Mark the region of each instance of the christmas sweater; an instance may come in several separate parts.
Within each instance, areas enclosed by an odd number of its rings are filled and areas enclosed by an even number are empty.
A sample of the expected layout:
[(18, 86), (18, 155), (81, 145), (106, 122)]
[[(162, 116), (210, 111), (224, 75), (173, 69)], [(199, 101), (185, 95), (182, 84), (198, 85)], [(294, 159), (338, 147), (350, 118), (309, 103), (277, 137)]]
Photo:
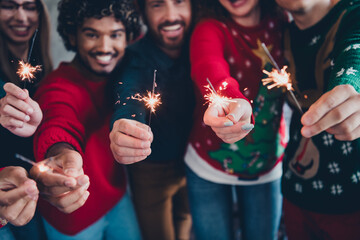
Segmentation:
[(110, 96), (107, 81), (101, 81), (97, 82), (88, 80), (79, 72), (69, 64), (62, 63), (59, 68), (50, 74), (43, 80), (35, 96), (44, 114), (42, 122), (34, 136), (34, 153), (37, 161), (43, 160), (49, 148), (55, 144), (63, 142), (70, 145), (82, 155), (84, 173), (89, 176), (91, 183), (89, 188), (90, 196), (82, 207), (70, 214), (66, 214), (60, 211), (45, 200), (39, 199), (39, 208), (42, 215), (53, 227), (64, 234), (73, 235), (79, 232), (94, 223), (107, 213), (124, 195), (126, 188), (126, 180), (123, 166), (117, 163), (114, 159), (110, 149), (109, 124), (112, 111), (110, 101)]
[[(290, 126), (290, 137), (284, 160), (284, 175), (282, 181), (282, 190), (285, 198), (302, 208), (316, 212), (330, 214), (340, 214), (352, 212), (360, 209), (360, 140), (350, 141), (338, 141), (333, 136), (325, 131), (311, 138), (303, 138), (300, 132), (302, 126), (300, 121), (301, 117), (299, 111), (294, 111)], [(342, 0), (330, 10), (328, 14), (314, 26), (304, 30), (298, 29), (295, 24), (291, 24), (286, 41), (287, 57), (290, 62), (290, 70), (295, 91), (298, 99), (304, 111), (324, 93), (341, 84), (351, 84), (359, 93), (360, 89), (360, 1)]]
[[(191, 71), (192, 77), (197, 86), (197, 106), (194, 125), (185, 159), (188, 166), (198, 175), (208, 180), (220, 183), (238, 184), (269, 182), (281, 177), (281, 167), (274, 168), (282, 159), (284, 149), (285, 127), (282, 117), (283, 93), (281, 89), (275, 89), (269, 90), (262, 84), (261, 80), (264, 76), (262, 70), (266, 68), (271, 69), (270, 61), (260, 43), (265, 43), (278, 63), (282, 65), (282, 23), (279, 19), (265, 16), (257, 27), (243, 27), (231, 20), (222, 22), (214, 19), (206, 19), (197, 25), (192, 35), (190, 49)], [(203, 122), (203, 116), (207, 106), (204, 100), (208, 78), (217, 90), (225, 81), (229, 85), (219, 93), (230, 98), (244, 98), (249, 100), (252, 104), (255, 121), (255, 128), (249, 133), (247, 137), (233, 144), (227, 144), (217, 137), (210, 127), (206, 126)]]

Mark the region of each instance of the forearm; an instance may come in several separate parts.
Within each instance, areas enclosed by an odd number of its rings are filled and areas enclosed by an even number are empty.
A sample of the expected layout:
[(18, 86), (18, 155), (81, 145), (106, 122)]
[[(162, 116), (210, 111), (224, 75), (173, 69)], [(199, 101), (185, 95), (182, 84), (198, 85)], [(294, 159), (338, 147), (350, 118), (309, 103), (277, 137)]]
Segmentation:
[(56, 143), (49, 148), (45, 156), (45, 158), (47, 158), (58, 155), (62, 153), (67, 150), (72, 150), (76, 151), (73, 146), (68, 143), (62, 142), (58, 142), (60, 143)]

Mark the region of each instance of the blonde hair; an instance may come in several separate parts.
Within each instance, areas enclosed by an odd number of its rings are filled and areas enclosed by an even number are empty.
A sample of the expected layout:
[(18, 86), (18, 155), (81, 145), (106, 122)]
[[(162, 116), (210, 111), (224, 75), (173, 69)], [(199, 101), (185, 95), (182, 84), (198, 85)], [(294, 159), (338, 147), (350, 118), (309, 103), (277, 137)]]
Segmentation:
[[(52, 63), (50, 55), (50, 51), (49, 47), (50, 41), (50, 19), (48, 11), (46, 6), (42, 0), (36, 0), (37, 4), (40, 6), (39, 11), (39, 23), (38, 32), (35, 40), (34, 47), (34, 51), (40, 51), (35, 53), (41, 59), (36, 59), (39, 64), (42, 65), (42, 76), (47, 75), (52, 69)], [(4, 75), (6, 79), (1, 79), (6, 82), (11, 82), (19, 86), (20, 84), (20, 80), (16, 73), (16, 69), (14, 69), (14, 64), (11, 64), (9, 57), (11, 56), (11, 53), (6, 42), (2, 32), (0, 30), (0, 70)], [(29, 40), (32, 41), (32, 38)]]

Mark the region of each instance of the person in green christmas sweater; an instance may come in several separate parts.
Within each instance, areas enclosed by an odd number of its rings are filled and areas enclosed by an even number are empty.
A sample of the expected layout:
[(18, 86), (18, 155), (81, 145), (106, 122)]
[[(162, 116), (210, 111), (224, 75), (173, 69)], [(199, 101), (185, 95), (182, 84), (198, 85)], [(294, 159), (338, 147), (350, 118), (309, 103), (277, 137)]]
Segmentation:
[(286, 56), (289, 61), (289, 69), (295, 92), (305, 114), (300, 113), (294, 110), (290, 126), (290, 137), (283, 162), (284, 170), (282, 181), (282, 190), (284, 198), (284, 208), (286, 229), (289, 240), (298, 239), (360, 239), (360, 123), (359, 119), (360, 113), (360, 80), (360, 0), (354, 0), (277, 0), (278, 4), (292, 14), (294, 20), (285, 39)]

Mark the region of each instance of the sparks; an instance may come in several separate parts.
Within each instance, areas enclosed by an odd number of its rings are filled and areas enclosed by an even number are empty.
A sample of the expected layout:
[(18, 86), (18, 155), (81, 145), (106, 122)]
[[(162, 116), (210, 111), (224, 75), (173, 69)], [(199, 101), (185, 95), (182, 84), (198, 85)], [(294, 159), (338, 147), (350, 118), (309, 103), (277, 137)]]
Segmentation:
[(38, 65), (34, 67), (29, 64), (30, 63), (26, 63), (23, 61), (19, 61), (19, 68), (17, 72), (18, 76), (20, 77), (22, 81), (26, 81), (27, 80), (28, 82), (32, 82), (32, 79), (35, 78), (34, 72), (41, 71), (41, 67), (42, 66)]
[(152, 113), (155, 113), (157, 107), (162, 103), (161, 101), (160, 94), (152, 94), (152, 92), (148, 91), (147, 90), (147, 95), (143, 96), (138, 93), (133, 96), (131, 96), (131, 99), (133, 99), (144, 102), (146, 107), (149, 108)]
[(37, 163), (21, 155), (16, 153), (15, 155), (15, 159), (16, 158), (23, 161), (28, 163), (38, 168), (41, 173), (43, 172), (52, 171), (53, 169), (47, 165), (54, 159), (51, 157), (44, 163)]
[(277, 87), (277, 88), (284, 87), (288, 90), (293, 90), (292, 85), (290, 78), (290, 73), (286, 72), (287, 66), (285, 66), (279, 71), (276, 69), (274, 69), (270, 72), (263, 70), (263, 74), (264, 73), (268, 75), (268, 78), (262, 79), (262, 81), (264, 85), (268, 85), (267, 88), (270, 89)]
[[(209, 92), (203, 96), (206, 101), (205, 105), (206, 104), (212, 105), (214, 104), (223, 108), (227, 108), (226, 107), (229, 102), (236, 102), (230, 98), (223, 96), (220, 95), (215, 89), (211, 83), (209, 79), (207, 79), (207, 80), (209, 84), (204, 87), (207, 89), (205, 90)], [(219, 92), (226, 89), (228, 84), (226, 81), (224, 82), (223, 82), (219, 88)]]

